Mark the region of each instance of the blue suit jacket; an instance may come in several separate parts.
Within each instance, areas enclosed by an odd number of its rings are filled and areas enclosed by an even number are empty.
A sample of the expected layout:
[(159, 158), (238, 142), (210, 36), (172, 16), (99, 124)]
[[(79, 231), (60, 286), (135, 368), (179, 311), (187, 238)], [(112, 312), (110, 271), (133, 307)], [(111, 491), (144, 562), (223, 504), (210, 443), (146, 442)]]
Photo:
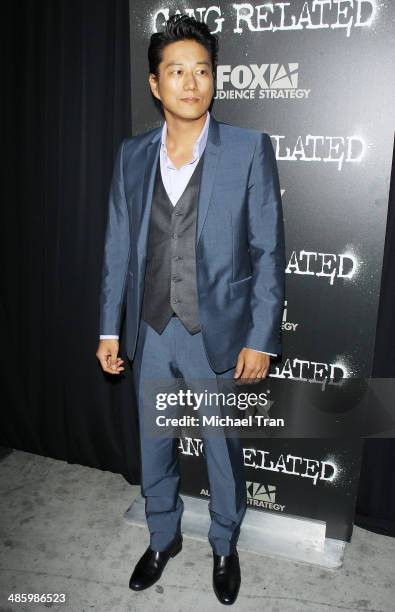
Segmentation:
[[(196, 260), (199, 313), (204, 343), (211, 368), (218, 373), (234, 367), (240, 350), (245, 346), (273, 353), (281, 353), (281, 331), (285, 278), (285, 251), (283, 213), (276, 160), (270, 137), (256, 130), (237, 127), (218, 121), (211, 115), (201, 177), (196, 234)], [(149, 223), (156, 167), (159, 157), (162, 127), (123, 141), (117, 155), (111, 184), (105, 241), (100, 304), (100, 335), (119, 334), (122, 318), (125, 312), (125, 338), (127, 355), (132, 360), (134, 356), (141, 312)]]

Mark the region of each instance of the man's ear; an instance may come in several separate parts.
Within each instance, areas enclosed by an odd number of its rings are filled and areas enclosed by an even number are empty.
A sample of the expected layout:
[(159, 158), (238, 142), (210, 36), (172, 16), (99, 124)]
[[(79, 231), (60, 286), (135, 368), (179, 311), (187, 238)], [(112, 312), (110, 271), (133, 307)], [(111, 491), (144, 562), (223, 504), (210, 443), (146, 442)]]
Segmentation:
[(155, 74), (150, 73), (149, 76), (149, 83), (151, 90), (152, 94), (158, 99), (160, 100), (160, 95), (158, 89), (158, 80)]

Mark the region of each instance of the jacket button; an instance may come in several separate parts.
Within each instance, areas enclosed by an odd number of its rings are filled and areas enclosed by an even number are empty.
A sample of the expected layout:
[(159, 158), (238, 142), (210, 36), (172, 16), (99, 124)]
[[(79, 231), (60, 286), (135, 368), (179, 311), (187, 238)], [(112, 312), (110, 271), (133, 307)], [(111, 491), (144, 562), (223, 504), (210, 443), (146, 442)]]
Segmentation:
[(178, 234), (177, 233), (173, 233), (172, 237), (175, 239), (177, 239), (178, 238)]

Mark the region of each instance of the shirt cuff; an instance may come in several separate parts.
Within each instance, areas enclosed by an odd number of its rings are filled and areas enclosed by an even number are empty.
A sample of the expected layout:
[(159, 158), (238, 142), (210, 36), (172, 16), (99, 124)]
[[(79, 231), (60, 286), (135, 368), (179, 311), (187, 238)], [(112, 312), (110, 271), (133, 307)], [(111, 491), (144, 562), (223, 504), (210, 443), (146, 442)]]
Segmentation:
[(119, 339), (119, 336), (117, 335), (100, 335), (100, 339)]
[[(278, 354), (268, 353), (270, 352), (261, 351), (256, 349), (252, 349), (252, 350), (256, 350), (256, 351), (261, 353), (270, 355), (274, 357), (278, 356), (276, 355)], [(250, 347), (245, 347), (248, 348)]]

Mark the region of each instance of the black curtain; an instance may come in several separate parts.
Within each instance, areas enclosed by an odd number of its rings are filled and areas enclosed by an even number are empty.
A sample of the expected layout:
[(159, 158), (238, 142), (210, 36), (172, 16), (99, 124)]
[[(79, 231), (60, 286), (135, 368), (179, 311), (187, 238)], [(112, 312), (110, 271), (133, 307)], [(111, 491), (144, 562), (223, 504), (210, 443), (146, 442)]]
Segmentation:
[[(6, 446), (119, 473), (132, 483), (139, 483), (139, 455), (136, 412), (130, 368), (121, 343), (121, 354), (126, 360), (126, 374), (114, 380), (103, 375), (95, 356), (98, 339), (98, 306), (108, 192), (115, 153), (122, 138), (131, 135), (128, 0), (32, 0), (5, 3), (2, 9), (3, 23), (2, 117), (3, 121), (3, 199), (1, 228), (2, 272), (0, 311), (2, 396), (0, 444)], [(357, 507), (357, 523), (383, 533), (394, 534), (395, 506), (395, 440), (366, 440)], [(394, 338), (395, 286), (392, 281), (395, 264), (393, 188), (389, 212), (375, 361), (375, 376), (394, 376), (395, 366)]]
[(122, 379), (110, 380), (102, 372), (95, 355), (99, 330), (99, 291), (108, 194), (115, 153), (122, 139), (131, 135), (129, 25), (127, 0), (32, 0), (6, 3), (2, 6), (3, 28), (3, 134), (3, 194), (1, 247), (3, 251), (3, 274), (1, 306), (2, 416), (0, 444), (60, 459), (121, 473), (131, 482), (139, 483), (139, 454), (135, 403), (130, 368)]

